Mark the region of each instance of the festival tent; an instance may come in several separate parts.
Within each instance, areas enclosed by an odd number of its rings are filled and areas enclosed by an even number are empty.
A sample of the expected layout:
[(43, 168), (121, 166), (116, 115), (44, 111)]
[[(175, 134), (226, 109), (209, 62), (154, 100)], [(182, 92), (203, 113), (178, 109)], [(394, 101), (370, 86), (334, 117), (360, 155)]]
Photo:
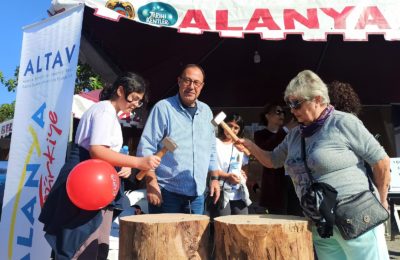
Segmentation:
[[(267, 101), (282, 100), (282, 94), (290, 79), (303, 69), (310, 69), (316, 72), (327, 82), (335, 80), (350, 82), (359, 94), (363, 103), (367, 105), (386, 104), (400, 101), (400, 93), (397, 89), (400, 81), (400, 74), (395, 72), (400, 65), (399, 25), (400, 19), (396, 13), (400, 8), (400, 3), (386, 0), (366, 1), (362, 0), (322, 1), (246, 1), (242, 3), (235, 1), (177, 1), (171, 0), (162, 2), (132, 1), (84, 1), (86, 6), (83, 23), (80, 60), (87, 62), (107, 80), (111, 81), (121, 71), (138, 71), (151, 82), (151, 101), (155, 102), (176, 92), (176, 78), (183, 65), (189, 63), (200, 63), (205, 69), (207, 76), (201, 99), (213, 107), (251, 107), (264, 105)], [(54, 1), (50, 12), (55, 13), (83, 1)]]

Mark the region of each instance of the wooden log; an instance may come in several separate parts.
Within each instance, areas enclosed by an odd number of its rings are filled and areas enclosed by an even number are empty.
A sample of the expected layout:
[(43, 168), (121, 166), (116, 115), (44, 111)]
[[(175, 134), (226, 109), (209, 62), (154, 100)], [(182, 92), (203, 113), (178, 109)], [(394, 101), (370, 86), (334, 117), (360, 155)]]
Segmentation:
[(176, 260), (181, 259), (208, 259), (209, 235), (209, 217), (202, 215), (176, 214), (147, 214), (124, 217), (120, 219), (119, 260), (126, 260), (139, 259), (144, 260), (163, 259), (172, 259)]
[(314, 259), (311, 229), (310, 223), (304, 218), (292, 216), (276, 215), (267, 214), (269, 215), (238, 215), (226, 216), (215, 218), (215, 255), (217, 260), (226, 259), (232, 260), (237, 259), (257, 260), (262, 259), (274, 260), (283, 259), (296, 259), (307, 260)]

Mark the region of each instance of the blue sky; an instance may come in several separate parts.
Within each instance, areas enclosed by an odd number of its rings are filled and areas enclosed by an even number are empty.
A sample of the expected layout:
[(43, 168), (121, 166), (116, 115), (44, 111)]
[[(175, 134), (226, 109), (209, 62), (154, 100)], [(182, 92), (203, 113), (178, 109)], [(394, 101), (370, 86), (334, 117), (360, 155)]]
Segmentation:
[[(7, 79), (13, 76), (16, 66), (19, 66), (22, 41), (22, 27), (39, 21), (48, 17), (47, 10), (51, 4), (51, 0), (37, 0), (33, 1), (12, 1), (8, 3), (11, 4), (7, 7), (0, 8), (0, 30), (1, 34), (0, 55), (0, 69), (5, 77)], [(0, 105), (6, 103), (10, 103), (15, 100), (15, 93), (10, 93), (4, 86), (0, 84)]]

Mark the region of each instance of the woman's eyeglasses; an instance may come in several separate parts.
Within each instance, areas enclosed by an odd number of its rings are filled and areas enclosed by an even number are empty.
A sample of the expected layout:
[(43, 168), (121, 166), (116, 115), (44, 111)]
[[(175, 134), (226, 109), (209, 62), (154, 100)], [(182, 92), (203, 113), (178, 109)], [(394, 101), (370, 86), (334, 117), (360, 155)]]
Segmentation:
[(305, 99), (301, 100), (290, 100), (292, 101), (288, 100), (286, 102), (287, 106), (291, 109), (296, 109), (294, 110), (300, 109), (301, 106), (303, 102), (308, 101)]
[(136, 103), (136, 107), (139, 107), (143, 106), (144, 102), (140, 99), (131, 99), (131, 100), (127, 98), (125, 98), (128, 103)]

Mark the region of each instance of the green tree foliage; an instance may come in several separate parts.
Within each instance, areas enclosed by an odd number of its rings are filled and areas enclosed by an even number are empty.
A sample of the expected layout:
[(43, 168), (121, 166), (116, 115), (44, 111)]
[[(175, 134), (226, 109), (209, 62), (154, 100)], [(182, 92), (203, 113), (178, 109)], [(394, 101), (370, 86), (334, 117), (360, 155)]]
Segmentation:
[(92, 71), (91, 67), (87, 64), (83, 64), (79, 63), (77, 69), (77, 76), (75, 82), (75, 89), (74, 93), (77, 94), (81, 92), (85, 92), (89, 91), (103, 88), (103, 83), (101, 77), (97, 74)]
[[(91, 68), (88, 64), (84, 64), (78, 63), (77, 70), (77, 75), (75, 83), (75, 88), (74, 93), (77, 94), (81, 92), (86, 92), (97, 89), (101, 89), (103, 87), (103, 83), (101, 77), (97, 74), (93, 72)], [(13, 78), (5, 79), (3, 74), (0, 70), (0, 83), (6, 87), (9, 92), (15, 92), (16, 88), (18, 84), (18, 80), (19, 66), (15, 70)], [(4, 104), (0, 106), (0, 122), (13, 118), (15, 106), (15, 101), (10, 104)]]
[(10, 104), (4, 104), (0, 106), (0, 122), (2, 122), (13, 118), (14, 114), (15, 106), (15, 101), (14, 101)]
[(19, 67), (17, 66), (14, 72), (14, 77), (7, 80), (4, 77), (2, 72), (0, 70), (0, 83), (4, 85), (8, 90), (10, 92), (15, 92), (16, 88), (18, 84), (18, 79)]

